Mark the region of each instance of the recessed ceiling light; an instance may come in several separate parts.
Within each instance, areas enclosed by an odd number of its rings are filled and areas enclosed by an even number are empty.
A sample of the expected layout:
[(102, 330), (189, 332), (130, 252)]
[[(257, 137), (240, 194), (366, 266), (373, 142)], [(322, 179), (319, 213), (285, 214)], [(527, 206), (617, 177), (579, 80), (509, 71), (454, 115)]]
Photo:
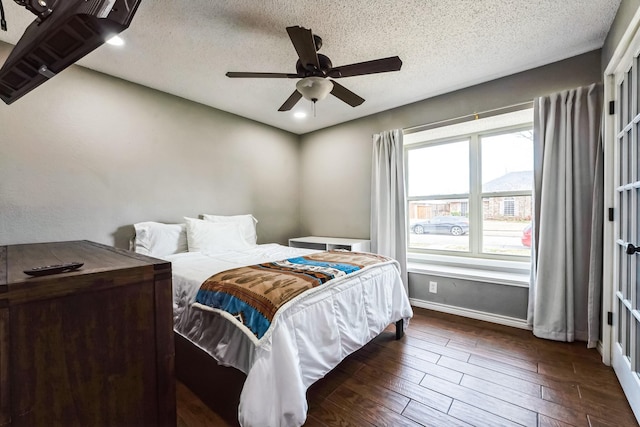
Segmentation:
[(107, 40), (107, 43), (116, 46), (120, 46), (124, 45), (124, 40), (118, 36), (116, 35)]
[(300, 119), (305, 118), (307, 115), (307, 113), (299, 111), (297, 112), (295, 112), (294, 115), (295, 118)]

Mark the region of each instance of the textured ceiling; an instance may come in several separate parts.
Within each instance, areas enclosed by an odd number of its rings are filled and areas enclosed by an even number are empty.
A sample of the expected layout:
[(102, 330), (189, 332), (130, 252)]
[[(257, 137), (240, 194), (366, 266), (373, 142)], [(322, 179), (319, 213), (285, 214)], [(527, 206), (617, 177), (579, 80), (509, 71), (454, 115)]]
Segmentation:
[[(343, 1), (321, 0), (259, 1), (251, 0), (143, 0), (128, 30), (122, 33), (126, 47), (104, 45), (80, 61), (80, 65), (299, 134), (308, 132), (563, 59), (602, 47), (621, 0), (416, 0), (353, 0)], [(403, 62), (401, 71), (339, 79), (340, 83), (367, 100), (363, 105), (353, 108), (331, 96), (317, 103), (316, 114), (301, 120), (293, 118), (294, 111), (312, 112), (310, 102), (302, 99), (291, 112), (277, 112), (280, 106), (295, 89), (295, 79), (230, 79), (224, 76), (227, 71), (295, 72), (296, 53), (284, 28), (294, 25), (309, 28), (323, 39), (322, 53), (330, 58), (335, 66), (398, 55)], [(0, 32), (0, 40), (14, 44), (35, 16), (10, 0), (4, 0), (9, 32)], [(26, 96), (37, 96), (37, 90)]]

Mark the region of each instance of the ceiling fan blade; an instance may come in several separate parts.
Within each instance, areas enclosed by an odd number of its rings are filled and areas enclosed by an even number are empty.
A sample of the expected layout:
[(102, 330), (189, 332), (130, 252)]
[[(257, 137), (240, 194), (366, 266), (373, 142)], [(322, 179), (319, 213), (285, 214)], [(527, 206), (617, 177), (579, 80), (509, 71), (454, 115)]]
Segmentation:
[(320, 68), (314, 38), (311, 30), (298, 26), (286, 27), (286, 29), (297, 53), (302, 65), (306, 68), (310, 65), (318, 69)]
[(358, 63), (332, 68), (329, 73), (329, 76), (333, 78), (348, 77), (354, 76), (387, 72), (401, 70), (402, 62), (398, 56), (390, 57)]
[(332, 80), (333, 88), (330, 93), (341, 100), (353, 107), (355, 107), (363, 103), (365, 100), (343, 86)]
[(304, 77), (297, 74), (287, 73), (274, 73), (252, 72), (227, 72), (225, 76), (232, 78), (299, 78)]
[(302, 98), (302, 94), (296, 90), (295, 90), (279, 109), (278, 111), (288, 111)]

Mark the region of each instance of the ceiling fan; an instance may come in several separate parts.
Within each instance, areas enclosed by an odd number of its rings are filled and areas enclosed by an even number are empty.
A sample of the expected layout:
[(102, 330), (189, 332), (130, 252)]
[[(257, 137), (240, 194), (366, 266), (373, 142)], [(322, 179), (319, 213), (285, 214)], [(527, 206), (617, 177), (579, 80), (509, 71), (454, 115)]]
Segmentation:
[(351, 106), (355, 107), (363, 103), (365, 100), (332, 79), (401, 70), (402, 62), (398, 56), (379, 59), (342, 66), (333, 67), (329, 57), (316, 53), (322, 47), (322, 39), (310, 30), (299, 26), (293, 26), (285, 28), (299, 57), (296, 63), (296, 73), (235, 72), (227, 72), (226, 76), (232, 78), (277, 78), (300, 79), (296, 84), (296, 89), (277, 111), (289, 111), (303, 97), (313, 102), (324, 99), (329, 93)]

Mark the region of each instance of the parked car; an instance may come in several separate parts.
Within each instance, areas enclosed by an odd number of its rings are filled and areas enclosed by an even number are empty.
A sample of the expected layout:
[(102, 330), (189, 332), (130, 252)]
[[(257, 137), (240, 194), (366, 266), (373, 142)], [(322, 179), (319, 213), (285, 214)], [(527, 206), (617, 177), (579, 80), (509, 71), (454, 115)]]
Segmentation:
[(523, 246), (527, 247), (531, 247), (531, 234), (532, 228), (531, 224), (528, 224), (523, 230), (521, 238), (521, 242)]
[(417, 234), (431, 233), (448, 234), (456, 236), (467, 234), (469, 230), (469, 223), (468, 218), (459, 216), (437, 216), (430, 219), (417, 221), (410, 226), (410, 232)]

